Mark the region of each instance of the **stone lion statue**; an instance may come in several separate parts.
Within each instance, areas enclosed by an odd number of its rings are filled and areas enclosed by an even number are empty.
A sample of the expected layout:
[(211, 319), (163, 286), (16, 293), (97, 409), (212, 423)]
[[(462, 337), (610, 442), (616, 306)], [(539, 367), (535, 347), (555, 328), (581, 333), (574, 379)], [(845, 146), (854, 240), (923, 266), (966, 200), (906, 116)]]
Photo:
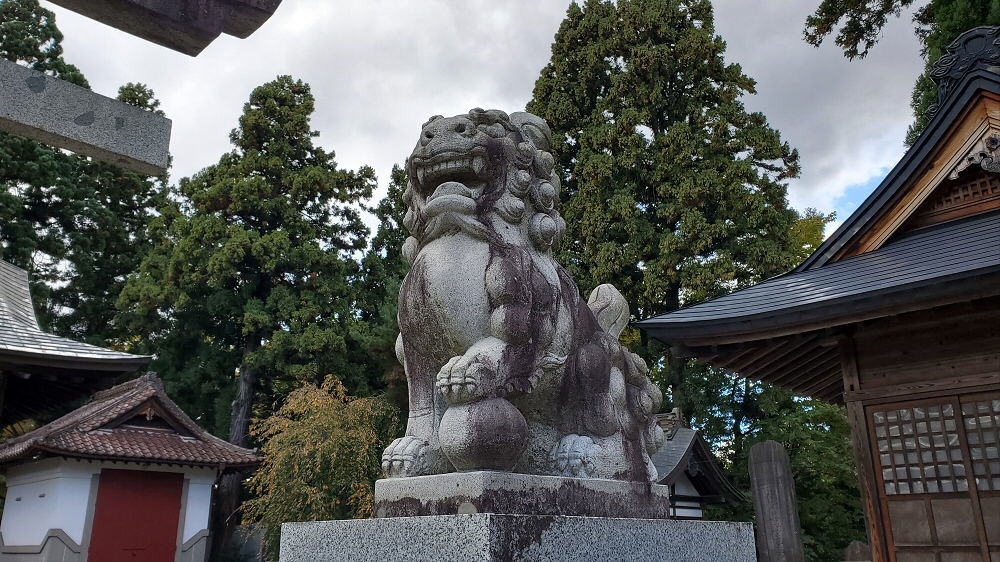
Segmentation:
[(624, 297), (611, 285), (598, 286), (584, 304), (575, 283), (551, 255), (566, 227), (557, 209), (559, 184), (550, 150), (551, 133), (545, 121), (535, 115), (478, 109), (451, 118), (433, 116), (422, 128), (420, 138), (406, 164), (410, 182), (403, 196), (407, 207), (404, 224), (410, 233), (403, 252), (411, 267), (400, 288), (397, 356), (404, 366), (409, 388), (409, 414), (406, 435), (396, 440), (384, 451), (382, 469), (389, 478), (478, 470), (497, 470), (531, 474), (644, 481), (657, 480), (650, 458), (664, 438), (654, 415), (662, 403), (661, 391), (648, 379), (646, 363), (619, 343), (619, 337), (630, 317)]

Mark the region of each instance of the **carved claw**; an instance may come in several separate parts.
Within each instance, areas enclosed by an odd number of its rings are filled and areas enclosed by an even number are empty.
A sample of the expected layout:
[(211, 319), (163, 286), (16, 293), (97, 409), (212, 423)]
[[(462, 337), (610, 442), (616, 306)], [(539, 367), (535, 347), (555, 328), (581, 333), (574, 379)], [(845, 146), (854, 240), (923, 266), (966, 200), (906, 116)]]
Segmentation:
[(450, 405), (470, 403), (486, 396), (490, 382), (495, 378), (495, 371), (491, 366), (487, 365), (484, 358), (477, 354), (452, 357), (441, 369), (437, 377), (436, 386)]
[(387, 478), (415, 476), (427, 473), (428, 466), (427, 457), (430, 445), (424, 440), (414, 436), (404, 436), (394, 440), (385, 450), (382, 456), (382, 470)]
[(597, 469), (595, 459), (600, 451), (600, 446), (594, 442), (592, 438), (575, 434), (571, 434), (562, 438), (549, 455), (557, 475), (569, 477), (595, 477)]

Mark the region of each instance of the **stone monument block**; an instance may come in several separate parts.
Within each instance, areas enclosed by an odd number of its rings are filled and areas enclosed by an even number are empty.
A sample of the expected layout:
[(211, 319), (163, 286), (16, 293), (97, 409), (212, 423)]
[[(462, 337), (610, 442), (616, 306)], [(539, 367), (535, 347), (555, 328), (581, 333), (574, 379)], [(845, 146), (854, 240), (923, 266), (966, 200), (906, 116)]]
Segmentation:
[(283, 524), (280, 557), (281, 562), (384, 562), (388, 560), (448, 562), (593, 562), (625, 561), (756, 562), (752, 524), (746, 523), (553, 516), (481, 514), (294, 523)]
[(147, 175), (159, 175), (167, 169), (171, 121), (164, 117), (98, 94), (87, 89), (21, 66), (0, 58), (0, 130), (22, 136), (110, 163)]

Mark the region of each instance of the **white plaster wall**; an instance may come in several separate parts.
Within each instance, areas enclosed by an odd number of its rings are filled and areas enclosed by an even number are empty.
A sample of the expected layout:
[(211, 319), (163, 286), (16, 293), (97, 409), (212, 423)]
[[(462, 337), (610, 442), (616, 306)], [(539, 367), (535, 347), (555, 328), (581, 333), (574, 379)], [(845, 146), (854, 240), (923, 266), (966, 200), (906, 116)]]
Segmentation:
[[(693, 501), (679, 500), (675, 500), (674, 515), (678, 517), (692, 517), (703, 518), (703, 513), (700, 503)], [(700, 494), (685, 474), (681, 474), (674, 483), (673, 488), (673, 494), (683, 496), (700, 497)]]
[(88, 508), (95, 499), (90, 497), (92, 477), (104, 469), (146, 470), (183, 473), (187, 484), (182, 513), (182, 543), (207, 527), (215, 471), (211, 469), (103, 461), (88, 461), (51, 458), (15, 466), (6, 471), (8, 491), (0, 528), (5, 545), (40, 545), (49, 529), (61, 529), (79, 544), (83, 544)]
[(78, 544), (82, 542), (90, 493), (92, 473), (84, 467), (72, 465), (58, 459), (47, 459), (40, 462), (19, 466), (7, 471), (8, 492), (0, 528), (6, 545), (39, 545), (49, 529), (61, 529)]
[(689, 496), (700, 496), (697, 490), (690, 481), (686, 474), (681, 474), (674, 483), (674, 493), (678, 495)]
[(188, 479), (184, 501), (183, 526), (181, 543), (186, 542), (199, 532), (208, 528), (209, 516), (214, 480), (214, 476), (191, 475), (186, 477)]

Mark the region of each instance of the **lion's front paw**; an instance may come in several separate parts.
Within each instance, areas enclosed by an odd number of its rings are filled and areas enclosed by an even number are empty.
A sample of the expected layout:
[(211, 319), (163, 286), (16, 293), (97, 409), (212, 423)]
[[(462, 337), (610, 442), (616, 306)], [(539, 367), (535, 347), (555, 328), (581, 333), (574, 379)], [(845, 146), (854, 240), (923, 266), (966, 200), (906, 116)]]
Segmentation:
[(595, 457), (600, 453), (600, 447), (591, 437), (571, 434), (562, 438), (550, 453), (550, 459), (558, 475), (569, 477), (596, 477)]
[(487, 396), (491, 389), (495, 389), (495, 384), (491, 384), (496, 375), (494, 366), (488, 364), (488, 359), (478, 354), (465, 354), (467, 355), (453, 357), (442, 367), (437, 376), (436, 386), (449, 404), (453, 405), (470, 403)]
[(387, 478), (416, 476), (428, 473), (429, 463), (430, 446), (425, 440), (412, 436), (404, 436), (394, 440), (385, 450), (382, 456), (382, 470)]

